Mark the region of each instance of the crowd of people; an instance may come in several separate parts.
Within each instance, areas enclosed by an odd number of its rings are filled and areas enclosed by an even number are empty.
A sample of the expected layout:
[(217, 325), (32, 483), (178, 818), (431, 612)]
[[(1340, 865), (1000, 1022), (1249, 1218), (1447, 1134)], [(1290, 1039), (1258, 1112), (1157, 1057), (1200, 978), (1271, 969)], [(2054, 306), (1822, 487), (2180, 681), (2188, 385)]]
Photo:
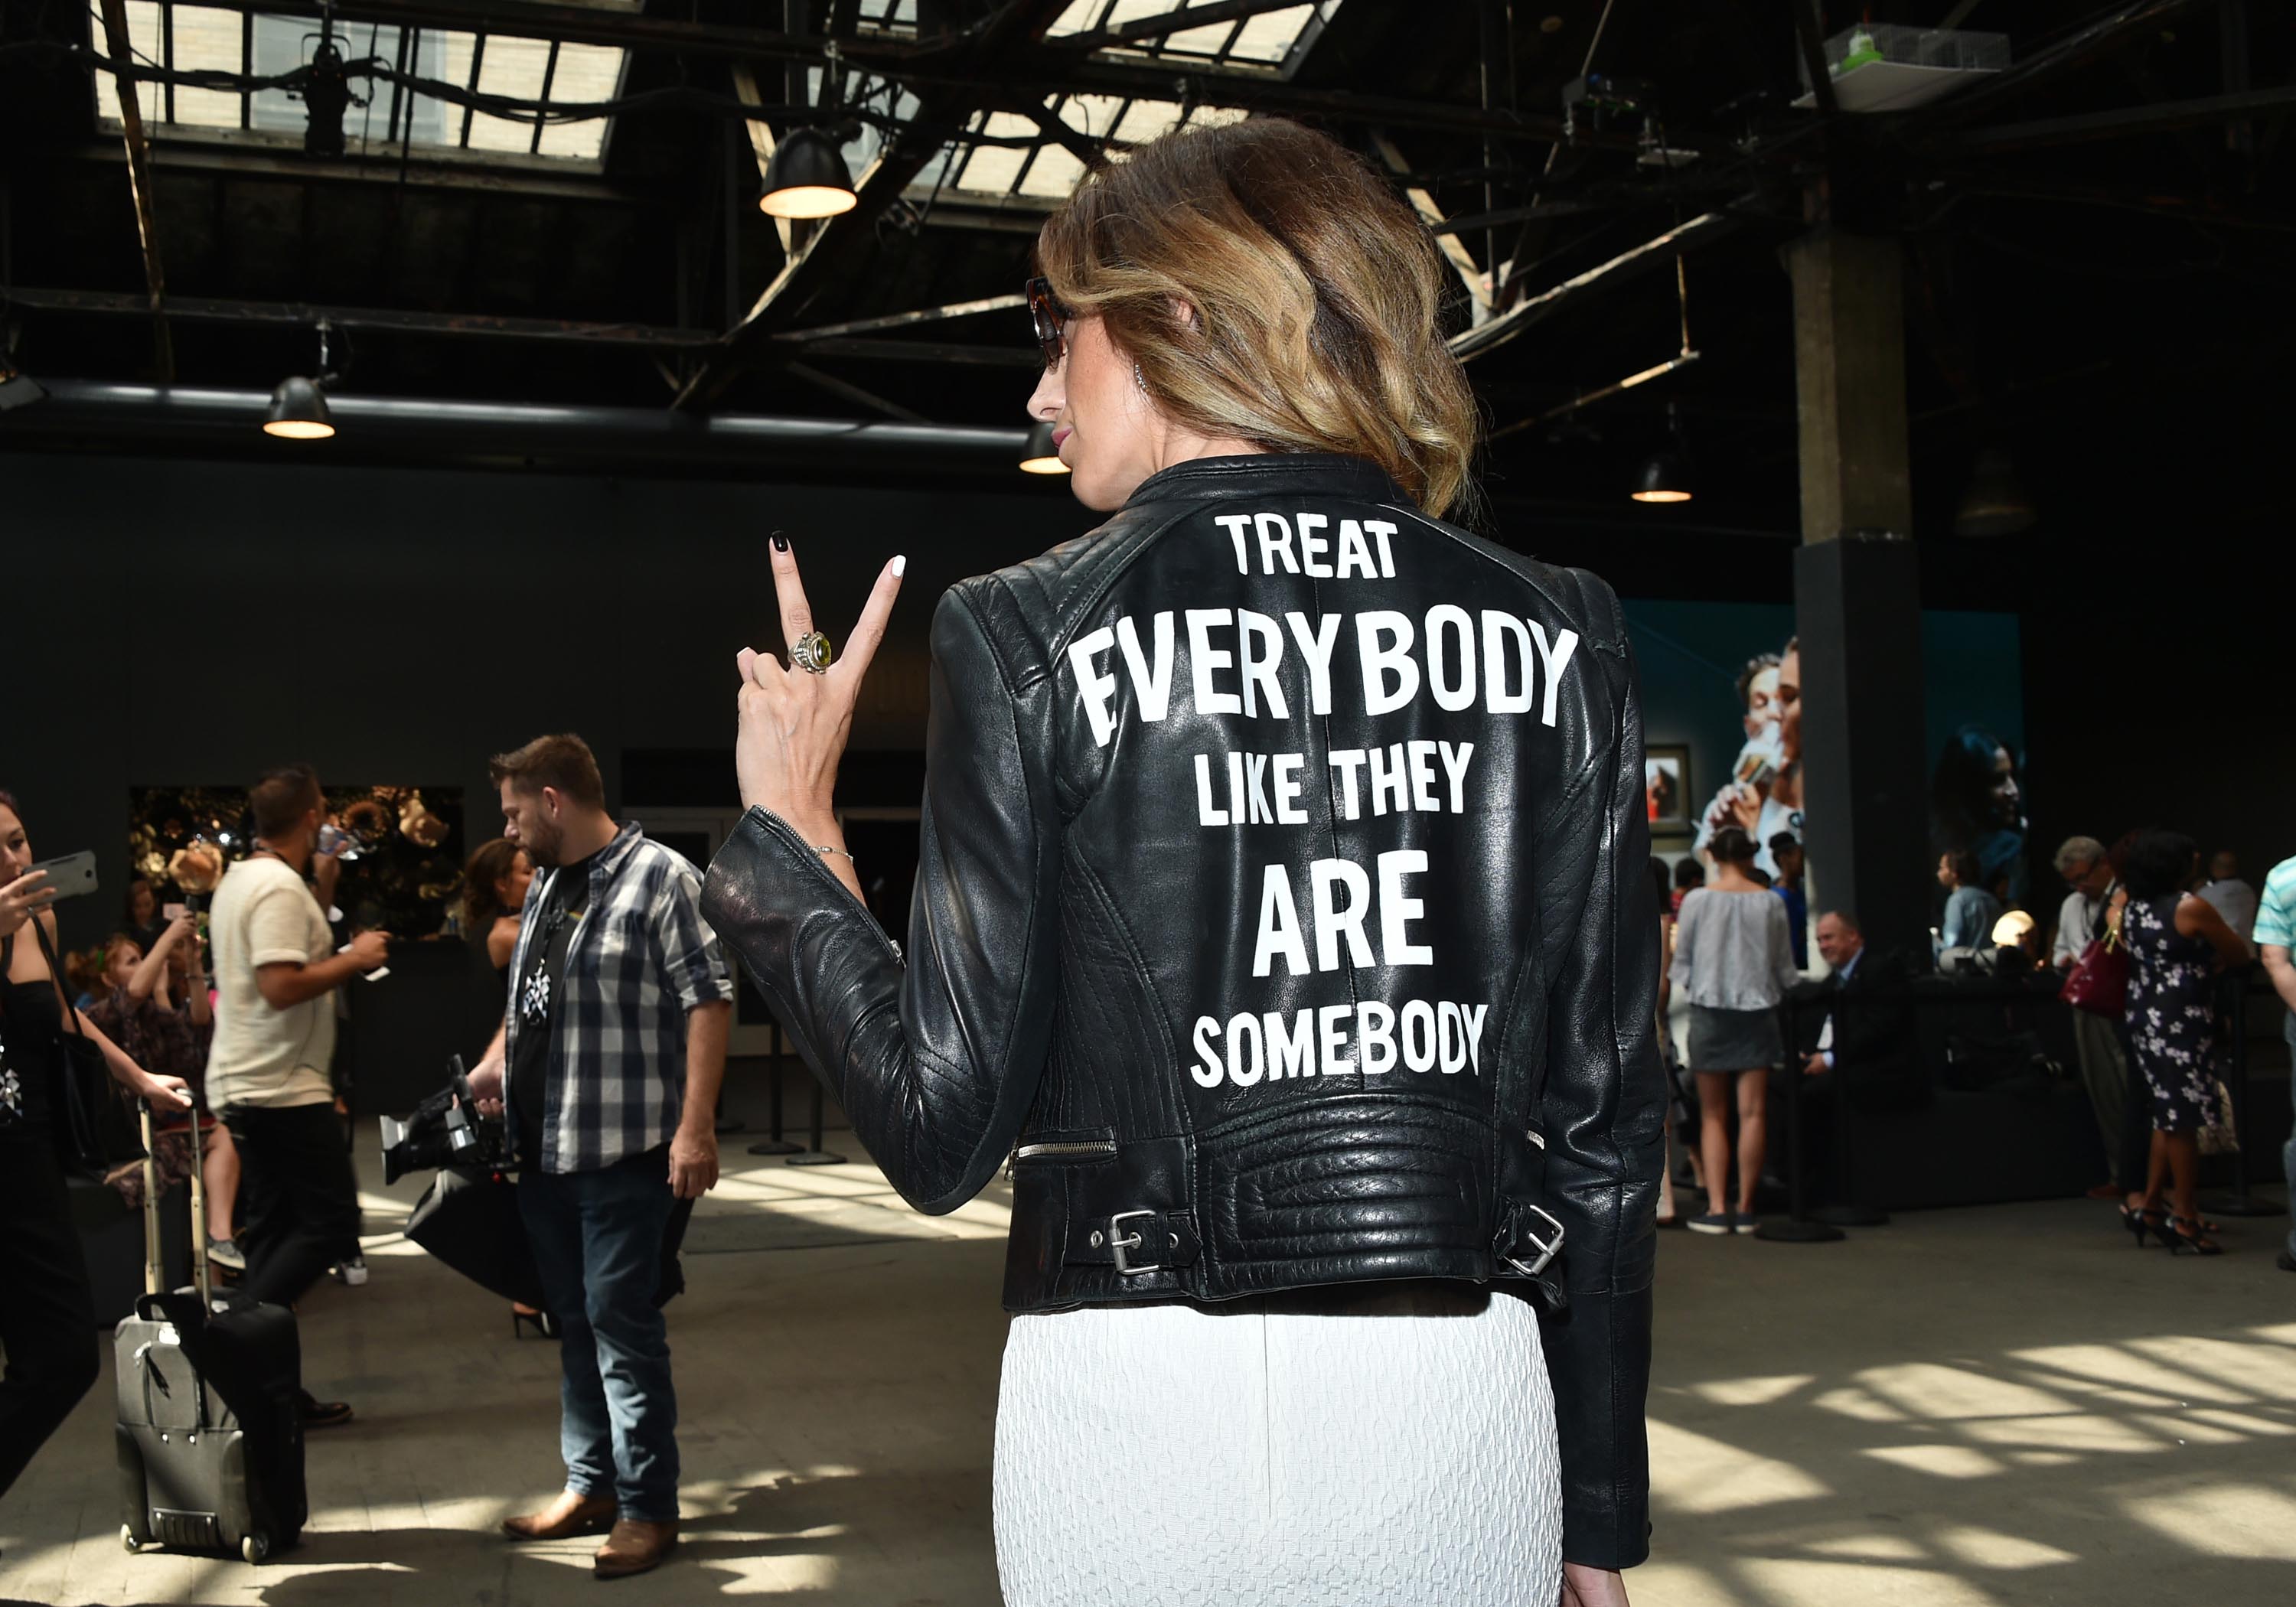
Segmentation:
[[(359, 1267), (359, 1201), (332, 1071), (339, 988), (384, 965), (390, 940), (382, 931), (347, 930), (332, 900), (340, 864), (320, 849), (326, 803), (314, 772), (297, 765), (267, 772), (250, 791), (249, 852), (225, 873), (204, 914), (161, 906), (149, 880), (132, 882), (120, 930), (89, 953), (60, 957), (45, 873), (36, 870), (21, 807), (0, 796), (0, 1180), (11, 1233), (0, 1241), (0, 1338), (9, 1365), (0, 1393), (0, 1492), (5, 1489), (97, 1375), (96, 1325), (52, 1133), (59, 1098), (78, 1097), (62, 1045), (72, 1024), (102, 1047), (120, 1101), (150, 1101), (156, 1117), (152, 1175), (163, 1192), (201, 1170), (208, 1256), (251, 1300), (292, 1308), (329, 1270)], [(561, 1342), (567, 1493), (543, 1511), (504, 1526), (519, 1539), (603, 1535), (595, 1568), (607, 1577), (653, 1567), (676, 1537), (676, 1410), (655, 1264), (667, 1214), (717, 1181), (713, 1113), (730, 1009), (730, 975), (698, 913), (699, 874), (685, 859), (608, 816), (596, 760), (578, 738), (554, 735), (494, 760), (507, 831), (470, 858), (456, 923), (502, 1000), (502, 1028), (472, 1078), (473, 1089), (513, 1134), (526, 1232), (548, 1301), (547, 1314), (520, 1307)], [(299, 1410), (306, 1431), (350, 1423), (354, 1407), (301, 1390)], [(147, 1173), (140, 1156), (114, 1164), (103, 1180), (140, 1207)]]
[[(2192, 839), (2170, 830), (2130, 832), (2110, 849), (2091, 836), (2067, 839), (2053, 860), (2066, 893), (2053, 912), (2022, 908), (2023, 877), (1973, 845), (1941, 852), (1936, 870), (1942, 901), (1930, 951), (1948, 974), (2029, 975), (2066, 998), (2081, 1083), (2092, 1105), (2110, 1175), (2089, 1193), (2119, 1202), (2123, 1222), (2139, 1243), (2156, 1242), (2180, 1253), (2220, 1254), (2219, 1228), (2198, 1209), (2200, 1164), (2231, 1120), (2222, 981), (2257, 962), (2291, 1013), (2290, 1052), (2296, 1061), (2296, 972), (2288, 954), (2296, 929), (2296, 859), (2276, 868), (2261, 893), (2242, 877), (2236, 855), (2219, 849), (2205, 865)], [(1752, 1232), (1754, 1193), (1766, 1165), (1771, 1072), (1792, 1062), (1809, 1078), (1825, 1078), (1837, 1068), (1834, 1027), (1857, 1013), (1815, 1009), (1819, 1043), (1798, 1047), (1780, 1042), (1781, 1003), (1855, 986), (1866, 946), (1854, 913), (1826, 909), (1811, 923), (1821, 964), (1815, 977), (1797, 939), (1807, 915), (1800, 843), (1784, 832), (1766, 845), (1771, 874), (1742, 829), (1723, 825), (1704, 840), (1704, 855), (1653, 863), (1671, 987), (1689, 1002), (1675, 1112), (1689, 1180), (1709, 1197), (1705, 1211), (1677, 1214), (1669, 1189), (1660, 1219), (1710, 1234)], [(1859, 1060), (1869, 1088), (1917, 1071), (1903, 1037), (1867, 1030)], [(1985, 742), (1971, 741), (1969, 767), (2014, 784), (2010, 768), (1980, 765)], [(1897, 987), (1909, 975), (1902, 955), (1884, 960)], [(2296, 1272), (2296, 1232), (2277, 1263)], [(1674, 1051), (1661, 995), (1661, 1044)]]

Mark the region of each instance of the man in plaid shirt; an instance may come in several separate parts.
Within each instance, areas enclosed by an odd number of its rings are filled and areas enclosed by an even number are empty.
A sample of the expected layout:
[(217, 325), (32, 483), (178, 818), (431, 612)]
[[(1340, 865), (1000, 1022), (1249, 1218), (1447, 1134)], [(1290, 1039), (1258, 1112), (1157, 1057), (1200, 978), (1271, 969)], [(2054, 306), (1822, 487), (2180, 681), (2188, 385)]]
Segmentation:
[(663, 1315), (656, 1304), (664, 1233), (676, 1201), (697, 1199), (718, 1179), (714, 1111), (724, 1068), (734, 986), (714, 936), (699, 914), (700, 873), (685, 859), (607, 815), (600, 769), (580, 737), (553, 734), (490, 760), (510, 839), (526, 851), (537, 870), (523, 907), (504, 1025), (471, 1081), (481, 1101), (502, 1100), (521, 1172), (519, 1202), (549, 1305), (562, 1327), (562, 1450), (568, 1473), (565, 1492), (544, 1512), (505, 1521), (504, 1531), (520, 1539), (552, 1539), (611, 1530), (593, 1559), (599, 1578), (621, 1577), (654, 1568), (676, 1543), (678, 1511), (676, 1406)]

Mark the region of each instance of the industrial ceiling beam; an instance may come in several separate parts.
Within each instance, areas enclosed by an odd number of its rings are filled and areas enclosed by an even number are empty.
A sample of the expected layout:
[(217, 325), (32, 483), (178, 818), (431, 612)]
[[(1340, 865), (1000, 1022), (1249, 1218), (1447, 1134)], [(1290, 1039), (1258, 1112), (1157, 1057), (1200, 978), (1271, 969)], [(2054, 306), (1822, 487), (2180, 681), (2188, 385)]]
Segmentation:
[(2215, 4), (2215, 0), (2128, 0), (2112, 12), (2022, 62), (1999, 71), (1964, 91), (1903, 115), (1903, 127), (1920, 130), (1968, 122), (2041, 86), (2137, 44), (2161, 26), (2201, 5)]
[(1508, 341), (1598, 288), (1609, 289), (1656, 267), (1670, 265), (1678, 253), (1726, 236), (1742, 225), (1742, 217), (1719, 210), (1702, 214), (1539, 293), (1527, 297), (1489, 321), (1453, 336), (1448, 345), (1462, 361), (1469, 361)]
[[(151, 148), (148, 165), (156, 171), (198, 173), (233, 178), (419, 190), (478, 193), (522, 200), (542, 200), (667, 210), (678, 204), (678, 192), (663, 184), (639, 185), (588, 174), (546, 171), (521, 157), (495, 164), (495, 152), (483, 159), (440, 152), (447, 160), (425, 160), (418, 152), (403, 168), (396, 157), (387, 162), (304, 156), (298, 143), (251, 144), (243, 137), (209, 140), (196, 130), (171, 127), (166, 143)], [(72, 160), (104, 165), (120, 164), (127, 159), (121, 143), (107, 140), (73, 149)]]
[[(115, 80), (122, 125), (122, 138), (147, 290), (146, 309), (152, 322), (154, 377), (162, 384), (172, 382), (175, 374), (172, 339), (167, 319), (165, 282), (153, 200), (149, 143), (140, 112), (139, 97), (134, 80), (121, 76)], [(109, 50), (115, 58), (126, 59), (131, 50), (123, 0), (102, 0), (101, 12)]]
[[(333, 327), (455, 338), (481, 338), (646, 348), (701, 348), (716, 343), (718, 332), (703, 329), (679, 329), (625, 323), (606, 323), (308, 305), (302, 303), (176, 297), (168, 301), (168, 316), (178, 321), (315, 328), (323, 319)], [(144, 298), (118, 292), (14, 287), (6, 293), (9, 304), (37, 311), (99, 316), (142, 315), (150, 311)]]
[(1954, 153), (2001, 152), (2177, 130), (2214, 122), (2237, 122), (2254, 116), (2285, 112), (2296, 108), (2296, 85), (2043, 119), (1951, 134), (1931, 142), (1926, 148)]
[(835, 337), (808, 343), (805, 349), (810, 357), (947, 365), (1008, 367), (1035, 372), (1041, 371), (1041, 357), (1032, 345), (1025, 348), (858, 337)]
[[(940, 149), (939, 142), (911, 127), (893, 132), (856, 187), (857, 207), (824, 225), (767, 286), (744, 318), (726, 332), (722, 347), (706, 359), (673, 400), (676, 409), (705, 408), (717, 400), (746, 367), (775, 344), (769, 340), (787, 307), (800, 307), (818, 290), (850, 271), (872, 242), (873, 219), (893, 202)], [(972, 59), (983, 69), (1036, 45), (1065, 9), (1066, 0), (1012, 0), (966, 42)], [(921, 92), (915, 121), (929, 127), (961, 120), (980, 105), (980, 85), (962, 80)]]
[(1014, 309), (1026, 306), (1026, 296), (1014, 292), (940, 306), (849, 320), (835, 324), (781, 332), (773, 336), (775, 340), (812, 342), (835, 336), (857, 334), (909, 327), (988, 312)]

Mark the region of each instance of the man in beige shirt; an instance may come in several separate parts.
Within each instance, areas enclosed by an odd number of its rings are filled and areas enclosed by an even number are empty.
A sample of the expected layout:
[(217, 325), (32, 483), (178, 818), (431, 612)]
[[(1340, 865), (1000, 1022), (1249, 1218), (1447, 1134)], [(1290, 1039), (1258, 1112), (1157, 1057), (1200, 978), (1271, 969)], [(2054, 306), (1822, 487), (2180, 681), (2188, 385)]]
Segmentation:
[[(381, 933), (363, 933), (337, 955), (325, 912), (303, 879), (315, 857), (324, 797), (310, 767), (299, 765), (268, 772), (250, 793), (258, 847), (223, 878), (209, 915), (217, 997), (206, 1086), (209, 1105), (228, 1125), (242, 1160), (240, 1223), (246, 1270), (240, 1287), (255, 1300), (291, 1306), (333, 1264), (357, 1253), (357, 1190), (334, 1107), (329, 1069), (334, 1045), (334, 988), (385, 963), (389, 943)], [(324, 1426), (349, 1419), (348, 1404), (317, 1402), (304, 1393), (306, 1425)]]

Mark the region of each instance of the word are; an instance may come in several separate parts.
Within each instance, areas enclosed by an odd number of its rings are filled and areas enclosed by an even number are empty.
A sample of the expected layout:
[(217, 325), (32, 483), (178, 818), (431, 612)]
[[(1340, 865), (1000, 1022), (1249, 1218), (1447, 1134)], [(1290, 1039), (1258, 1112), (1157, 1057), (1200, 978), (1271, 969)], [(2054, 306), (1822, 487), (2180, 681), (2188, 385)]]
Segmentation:
[(1376, 856), (1379, 958), (1375, 963), (1367, 929), (1373, 911), (1373, 874), (1351, 861), (1339, 858), (1316, 859), (1308, 865), (1309, 920), (1316, 948), (1312, 966), (1289, 866), (1279, 862), (1265, 866), (1253, 958), (1253, 977), (1269, 977), (1279, 956), (1292, 976), (1341, 969), (1342, 950), (1352, 968), (1425, 966), (1434, 963), (1432, 947), (1410, 940), (1409, 923), (1424, 918), (1424, 901), (1406, 895), (1403, 879), (1427, 872), (1429, 857), (1423, 849), (1400, 849)]
[[(1343, 627), (1352, 619), (1362, 712), (1374, 717), (1391, 713), (1426, 695), (1441, 709), (1458, 713), (1480, 703), (1491, 714), (1521, 714), (1538, 707), (1543, 725), (1555, 726), (1559, 682), (1579, 642), (1578, 632), (1560, 627), (1551, 639), (1540, 620), (1495, 610), (1480, 610), (1480, 619), (1454, 603), (1431, 606), (1419, 623), (1398, 611), (1370, 610), (1351, 615), (1288, 612), (1279, 619), (1250, 610), (1185, 610), (1179, 615), (1188, 638), (1188, 694), (1195, 715), (1291, 718), (1283, 671), (1295, 651), (1306, 675), (1307, 709), (1316, 716), (1333, 713), (1335, 660)], [(1096, 745), (1106, 746), (1116, 730), (1114, 700), (1122, 682), (1098, 660), (1112, 652), (1121, 657), (1141, 720), (1154, 724), (1168, 717), (1176, 688), (1176, 613), (1163, 610), (1150, 617), (1150, 643), (1144, 646), (1136, 617), (1128, 615), (1077, 638), (1067, 652)]]
[(1480, 1074), (1480, 1045), (1488, 1005), (1414, 999), (1397, 1008), (1374, 1000), (1284, 1013), (1238, 1013), (1223, 1024), (1217, 1017), (1201, 1016), (1194, 1022), (1193, 1042), (1197, 1059), (1189, 1069), (1194, 1082), (1209, 1090), (1224, 1083), (1241, 1087), (1300, 1078), (1388, 1074), (1399, 1065), (1414, 1073)]
[[(1358, 783), (1366, 780), (1371, 814), (1464, 812), (1465, 779), (1475, 744), (1414, 739), (1382, 748), (1335, 750), (1326, 755), (1337, 814), (1345, 820), (1360, 819), (1364, 797)], [(1224, 770), (1216, 770), (1218, 756), (1201, 754), (1193, 756), (1200, 824), (1206, 827), (1308, 824), (1311, 817), (1300, 803), (1305, 789), (1305, 755), (1231, 751), (1224, 756)]]

